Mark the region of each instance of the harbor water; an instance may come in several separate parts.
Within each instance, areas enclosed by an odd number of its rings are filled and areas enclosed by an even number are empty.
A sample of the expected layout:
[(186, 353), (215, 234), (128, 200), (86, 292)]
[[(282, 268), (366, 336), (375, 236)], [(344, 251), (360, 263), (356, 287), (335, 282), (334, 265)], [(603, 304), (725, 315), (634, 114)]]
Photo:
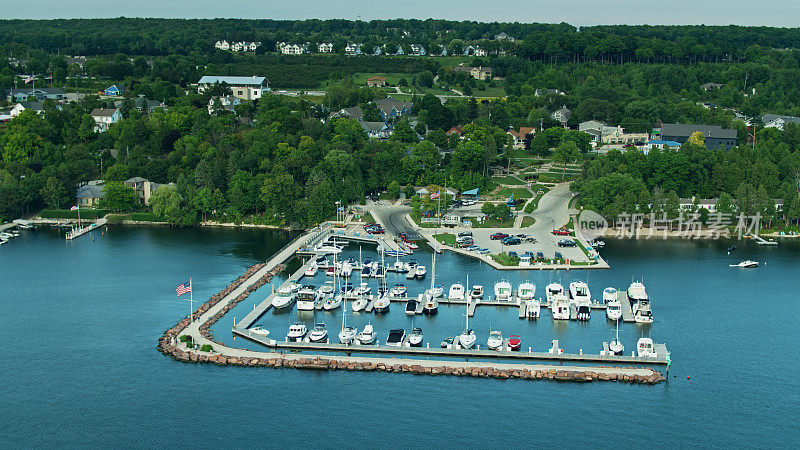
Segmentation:
[[(175, 297), (175, 287), (191, 277), (195, 302), (203, 302), (257, 262), (264, 261), (295, 236), (291, 233), (264, 230), (139, 228), (115, 226), (69, 241), (48, 227), (23, 232), (0, 249), (3, 363), (0, 371), (3, 381), (0, 435), (5, 447), (219, 447), (235, 445), (266, 447), (466, 447), (516, 447), (524, 445), (623, 447), (730, 446), (740, 447), (800, 447), (796, 418), (800, 413), (800, 387), (797, 342), (800, 317), (800, 241), (782, 241), (778, 247), (759, 247), (745, 241), (729, 256), (725, 250), (731, 242), (665, 240), (609, 240), (602, 253), (611, 270), (534, 271), (497, 271), (474, 259), (446, 252), (436, 257), (436, 281), (447, 289), (454, 282), (483, 285), (490, 296), (495, 281), (533, 282), (540, 298), (549, 282), (587, 281), (595, 300), (607, 286), (625, 290), (632, 280), (643, 281), (652, 300), (654, 325), (620, 324), (620, 338), (628, 355), (643, 334), (667, 345), (672, 357), (669, 381), (653, 386), (603, 382), (581, 383), (418, 376), (405, 374), (226, 367), (178, 363), (155, 350), (157, 338), (189, 312), (189, 302)], [(523, 350), (545, 351), (556, 338), (566, 352), (598, 353), (614, 336), (614, 326), (601, 310), (593, 310), (591, 321), (554, 323), (546, 309), (538, 320), (519, 320), (518, 309), (478, 306), (469, 323), (483, 348), (491, 328), (522, 336)], [(389, 329), (421, 327), (432, 348), (444, 337), (457, 335), (465, 328), (464, 305), (441, 305), (437, 316), (406, 317), (402, 303), (393, 303), (387, 315), (348, 312), (348, 325), (360, 327), (371, 321), (383, 342)], [(230, 328), (287, 277), (285, 272), (242, 302), (211, 329), (217, 339), (231, 346), (259, 349), (257, 345), (231, 336)], [(257, 322), (279, 339), (298, 316), (294, 309), (280, 313), (269, 311)], [(431, 283), (431, 254), (421, 249), (411, 257), (428, 268), (428, 279), (413, 282), (389, 273), (387, 284), (405, 283), (411, 294), (420, 293)], [(324, 320), (333, 337), (340, 330), (342, 309), (299, 317), (310, 325)], [(762, 262), (758, 269), (728, 268), (744, 258)], [(344, 255), (358, 257), (359, 247), (350, 245)], [(327, 280), (322, 272), (308, 282), (319, 285)], [(362, 255), (377, 258), (373, 248), (363, 246)], [(378, 281), (367, 280), (374, 292)]]

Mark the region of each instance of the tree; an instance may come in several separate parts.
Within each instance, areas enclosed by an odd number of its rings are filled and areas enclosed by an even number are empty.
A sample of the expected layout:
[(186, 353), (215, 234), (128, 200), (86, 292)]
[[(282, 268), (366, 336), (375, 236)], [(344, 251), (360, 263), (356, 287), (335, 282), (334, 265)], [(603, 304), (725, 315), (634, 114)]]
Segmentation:
[(413, 197), (415, 193), (414, 186), (410, 185), (406, 185), (403, 189), (403, 193), (404, 193), (406, 198), (409, 199)]
[(563, 142), (556, 148), (553, 156), (555, 161), (564, 165), (562, 176), (562, 181), (565, 177), (566, 169), (566, 164), (574, 161), (580, 157), (580, 151), (576, 143), (571, 140)]
[(100, 201), (100, 207), (117, 211), (128, 211), (137, 208), (140, 204), (138, 195), (135, 189), (118, 181), (109, 181), (104, 184), (105, 195)]
[(152, 195), (149, 203), (155, 215), (166, 219), (171, 223), (180, 223), (182, 218), (181, 215), (181, 204), (183, 199), (175, 186), (168, 185), (159, 187)]
[(495, 206), (494, 211), (494, 215), (499, 219), (504, 219), (509, 217), (513, 214), (510, 208), (506, 203), (500, 203)]
[(395, 199), (400, 197), (400, 183), (395, 180), (390, 183), (387, 189), (387, 194), (390, 198)]
[(57, 209), (59, 208), (66, 194), (66, 190), (65, 189), (59, 180), (53, 177), (48, 177), (45, 184), (40, 190), (40, 194), (43, 198), (49, 207)]
[(416, 132), (412, 129), (407, 119), (402, 119), (394, 126), (394, 130), (391, 135), (389, 141), (395, 141), (405, 143), (413, 143), (418, 141)]
[(494, 204), (490, 202), (485, 202), (481, 207), (481, 212), (487, 216), (488, 217), (494, 216), (496, 211), (496, 208)]

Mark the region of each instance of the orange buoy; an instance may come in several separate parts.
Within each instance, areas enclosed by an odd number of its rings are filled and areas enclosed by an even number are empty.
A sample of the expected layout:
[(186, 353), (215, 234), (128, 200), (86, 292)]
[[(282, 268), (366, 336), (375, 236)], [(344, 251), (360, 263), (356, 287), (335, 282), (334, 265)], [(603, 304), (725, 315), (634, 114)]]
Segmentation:
[(691, 378), (689, 377), (691, 376), (687, 375), (687, 380)]

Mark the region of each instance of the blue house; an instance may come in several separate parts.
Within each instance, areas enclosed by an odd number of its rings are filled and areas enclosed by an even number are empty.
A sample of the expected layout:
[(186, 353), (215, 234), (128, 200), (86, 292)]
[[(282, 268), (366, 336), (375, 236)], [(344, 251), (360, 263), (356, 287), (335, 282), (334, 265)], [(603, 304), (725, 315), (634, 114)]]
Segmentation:
[(109, 96), (119, 96), (123, 95), (124, 91), (124, 86), (115, 84), (105, 89), (104, 94), (104, 95)]

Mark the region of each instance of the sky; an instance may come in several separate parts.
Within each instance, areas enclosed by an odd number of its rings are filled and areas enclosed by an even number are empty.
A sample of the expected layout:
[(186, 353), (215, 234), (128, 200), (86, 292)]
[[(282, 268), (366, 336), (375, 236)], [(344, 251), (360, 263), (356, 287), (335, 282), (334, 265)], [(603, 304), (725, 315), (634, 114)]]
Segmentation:
[(429, 18), (460, 20), (557, 23), (565, 22), (578, 26), (602, 24), (652, 24), (761, 25), (781, 27), (800, 27), (800, 0), (774, 0), (765, 6), (751, 0), (670, 0), (665, 1), (625, 0), (432, 0), (377, 1), (363, 0), (302, 0), (290, 2), (279, 0), (231, 1), (221, 0), (136, 0), (126, 2), (110, 2), (106, 0), (38, 0), (16, 1), (4, 0), (0, 13), (0, 18), (70, 18), (121, 17), (211, 18), (224, 17), (285, 19), (328, 18), (358, 19)]

